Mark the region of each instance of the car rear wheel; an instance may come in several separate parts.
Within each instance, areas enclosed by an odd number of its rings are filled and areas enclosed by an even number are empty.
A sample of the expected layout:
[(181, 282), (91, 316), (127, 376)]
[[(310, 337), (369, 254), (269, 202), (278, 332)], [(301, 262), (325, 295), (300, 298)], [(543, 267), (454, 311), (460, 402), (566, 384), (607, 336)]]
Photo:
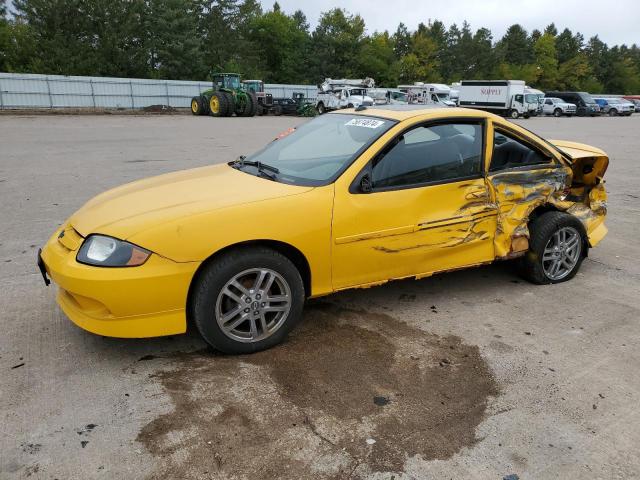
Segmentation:
[(617, 110), (615, 109), (610, 109), (608, 113), (610, 117), (611, 116), (617, 116), (618, 114)]
[(521, 272), (526, 279), (537, 284), (547, 284), (564, 282), (574, 277), (586, 255), (587, 243), (583, 225), (575, 216), (562, 212), (547, 212), (537, 218), (529, 225), (530, 233), (529, 251), (521, 260)]
[(317, 105), (317, 111), (320, 115), (324, 114), (326, 110), (324, 105), (322, 102)]
[(267, 349), (281, 342), (292, 328), (300, 321), (305, 297), (303, 283), (299, 272), (290, 260), (276, 251), (265, 248), (249, 248), (228, 252), (205, 267), (193, 288), (192, 311), (194, 321), (203, 338), (215, 349), (228, 354), (244, 354)]

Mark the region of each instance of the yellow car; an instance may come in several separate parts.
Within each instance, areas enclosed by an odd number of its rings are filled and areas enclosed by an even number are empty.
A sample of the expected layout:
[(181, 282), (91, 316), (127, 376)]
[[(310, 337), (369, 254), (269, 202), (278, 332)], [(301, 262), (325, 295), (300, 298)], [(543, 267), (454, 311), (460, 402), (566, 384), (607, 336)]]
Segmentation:
[(190, 317), (208, 343), (224, 353), (248, 353), (278, 344), (302, 317), (304, 299), (356, 287), (367, 287), (400, 278), (418, 277), (517, 257), (524, 277), (538, 284), (563, 282), (573, 277), (590, 249), (605, 236), (606, 195), (603, 180), (609, 157), (599, 148), (566, 141), (546, 140), (500, 117), (475, 110), (413, 106), (350, 109), (323, 115), (284, 133), (257, 153), (232, 162), (163, 175), (118, 187), (93, 198), (56, 231), (39, 254), (38, 262), (46, 282), (49, 277), (59, 285), (58, 304), (73, 322), (90, 332), (113, 337), (149, 337), (184, 333)]

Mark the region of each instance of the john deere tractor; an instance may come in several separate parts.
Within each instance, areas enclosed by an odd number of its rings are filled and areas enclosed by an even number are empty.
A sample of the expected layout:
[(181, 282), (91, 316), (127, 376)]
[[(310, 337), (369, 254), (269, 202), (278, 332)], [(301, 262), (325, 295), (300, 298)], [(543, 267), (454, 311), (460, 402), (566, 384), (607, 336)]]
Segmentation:
[(194, 115), (204, 115), (209, 114), (216, 117), (228, 117), (233, 115), (250, 117), (256, 114), (258, 103), (255, 93), (244, 88), (240, 80), (240, 75), (233, 73), (213, 73), (213, 85), (211, 89), (205, 91), (199, 96), (192, 98), (191, 105), (191, 110)]

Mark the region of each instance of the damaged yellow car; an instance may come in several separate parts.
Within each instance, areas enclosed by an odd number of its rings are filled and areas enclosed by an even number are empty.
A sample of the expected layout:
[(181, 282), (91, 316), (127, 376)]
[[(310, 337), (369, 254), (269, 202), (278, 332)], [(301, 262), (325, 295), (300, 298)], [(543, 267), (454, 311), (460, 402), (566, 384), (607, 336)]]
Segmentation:
[(538, 284), (557, 283), (574, 277), (587, 253), (605, 237), (606, 196), (603, 179), (609, 159), (601, 149), (577, 143), (544, 139), (500, 117), (475, 110), (394, 106), (353, 109), (322, 115), (282, 135), (255, 154), (227, 163), (163, 175), (125, 185), (97, 196), (69, 218), (43, 248), (37, 260), (46, 282), (49, 277), (59, 285), (58, 302), (68, 317), (79, 326), (97, 334), (119, 337), (147, 337), (184, 333), (190, 317), (206, 341), (221, 352), (249, 353), (278, 344), (302, 317), (304, 298), (326, 295), (336, 291), (485, 264), (500, 259), (518, 259), (523, 276)]

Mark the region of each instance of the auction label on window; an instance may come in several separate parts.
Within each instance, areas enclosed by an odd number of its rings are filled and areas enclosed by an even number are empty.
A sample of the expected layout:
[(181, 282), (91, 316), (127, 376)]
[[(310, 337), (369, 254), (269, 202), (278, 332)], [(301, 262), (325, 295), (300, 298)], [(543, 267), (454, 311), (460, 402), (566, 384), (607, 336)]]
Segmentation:
[(352, 119), (344, 125), (349, 126), (356, 126), (375, 129), (384, 124), (385, 122), (381, 120), (363, 118), (361, 119)]

